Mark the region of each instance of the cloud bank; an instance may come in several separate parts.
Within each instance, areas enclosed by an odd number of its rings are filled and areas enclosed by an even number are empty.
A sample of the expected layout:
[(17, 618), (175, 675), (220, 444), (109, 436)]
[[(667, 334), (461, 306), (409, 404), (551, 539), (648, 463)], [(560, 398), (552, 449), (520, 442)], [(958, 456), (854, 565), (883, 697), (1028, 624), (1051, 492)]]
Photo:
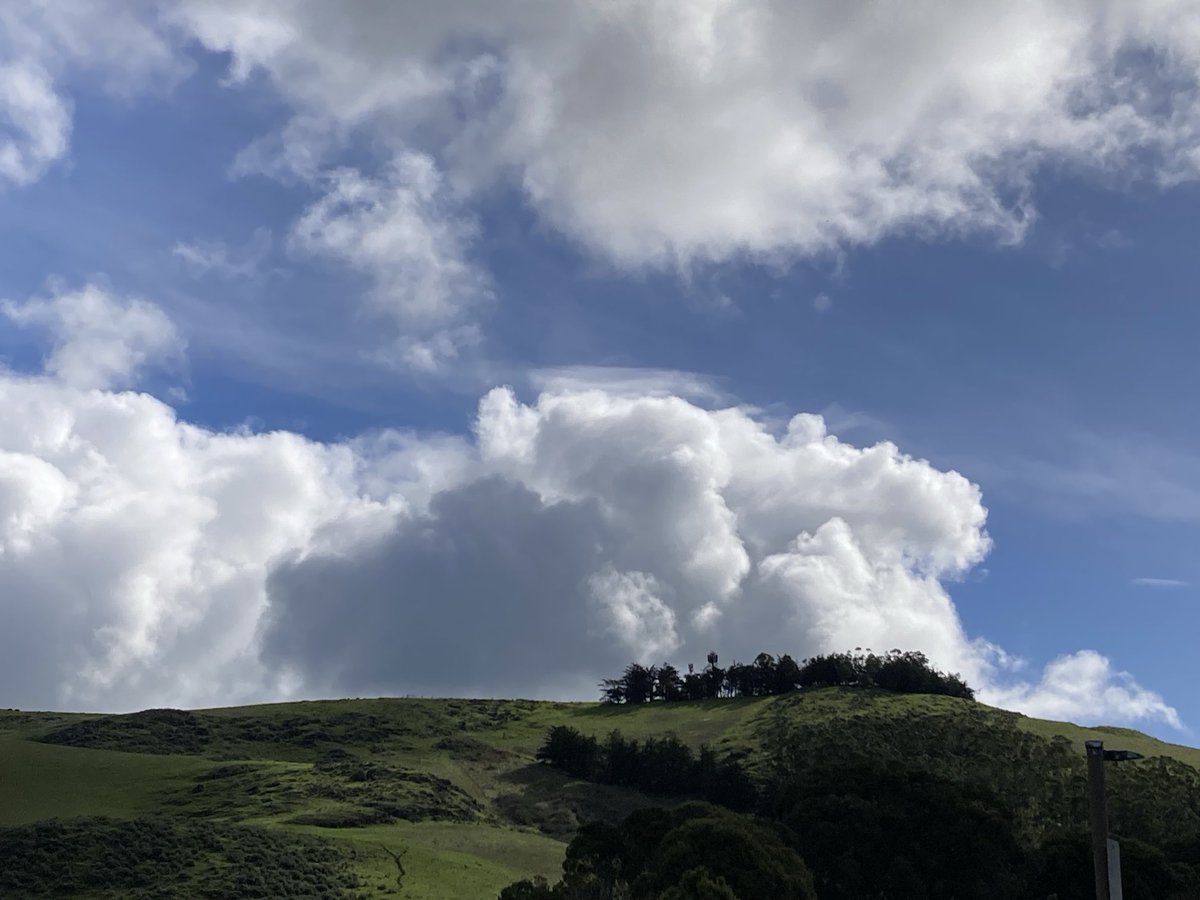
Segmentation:
[(700, 660), (710, 647), (747, 658), (762, 649), (800, 655), (859, 646), (923, 648), (937, 665), (962, 672), (992, 702), (1069, 718), (1179, 721), (1168, 704), (1089, 650), (1053, 663), (1036, 685), (1016, 683), (1002, 651), (966, 634), (945, 586), (981, 562), (990, 548), (979, 489), (957, 473), (943, 472), (887, 443), (858, 448), (827, 434), (821, 417), (801, 413), (777, 432), (742, 408), (706, 409), (677, 396), (565, 387), (524, 404), (506, 387), (483, 396), (471, 438), (383, 431), (341, 443), (319, 443), (291, 433), (214, 432), (182, 421), (171, 407), (147, 394), (79, 383), (54, 362), (42, 376), (0, 373), (0, 548), (0, 674), (10, 704), (125, 709), (163, 704), (202, 705), (295, 696), (425, 693), (591, 697), (596, 679), (629, 661)]
[(1002, 241), (1018, 240), (1037, 213), (1031, 180), (1043, 164), (1169, 183), (1196, 177), (1200, 154), (1200, 12), (1189, 2), (996, 2), (901, 8), (889, 3), (674, 2), (371, 4), (344, 9), (313, 0), (286, 5), (195, 0), (173, 7), (172, 19), (211, 50), (230, 53), (235, 80), (263, 74), (293, 106), (296, 118), (253, 154), (268, 169), (312, 173), (351, 136), (368, 131), (401, 160), (413, 147), (431, 155), (466, 196), (497, 182), (515, 185), (544, 220), (591, 252), (623, 266), (665, 265), (821, 253), (903, 232), (990, 235)]

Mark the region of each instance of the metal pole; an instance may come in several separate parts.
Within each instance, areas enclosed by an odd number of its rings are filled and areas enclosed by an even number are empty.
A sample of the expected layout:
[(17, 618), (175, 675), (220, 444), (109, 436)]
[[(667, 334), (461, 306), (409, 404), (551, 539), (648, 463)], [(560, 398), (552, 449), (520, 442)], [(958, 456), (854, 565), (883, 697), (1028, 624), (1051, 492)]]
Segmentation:
[(1108, 876), (1108, 823), (1106, 805), (1104, 777), (1104, 754), (1102, 741), (1096, 740), (1085, 741), (1088, 771), (1089, 805), (1089, 816), (1091, 832), (1096, 900), (1110, 900)]
[(1108, 880), (1110, 896), (1110, 900), (1123, 900), (1123, 893), (1120, 854), (1120, 846), (1117, 840), (1110, 838), (1107, 843), (1108, 873)]

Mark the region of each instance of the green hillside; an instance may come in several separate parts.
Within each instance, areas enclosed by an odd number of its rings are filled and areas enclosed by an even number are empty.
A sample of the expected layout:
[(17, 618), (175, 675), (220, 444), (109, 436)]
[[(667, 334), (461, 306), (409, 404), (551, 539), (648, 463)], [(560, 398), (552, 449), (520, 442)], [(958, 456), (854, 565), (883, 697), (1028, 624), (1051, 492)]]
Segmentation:
[[(383, 699), (306, 702), (194, 711), (153, 710), (120, 717), (0, 711), (0, 896), (39, 896), (65, 875), (56, 852), (76, 861), (72, 896), (222, 896), (238, 878), (241, 896), (320, 895), (356, 897), (493, 898), (504, 885), (535, 874), (557, 879), (567, 843), (584, 821), (618, 821), (637, 808), (679, 801), (570, 778), (533, 758), (551, 726), (564, 725), (601, 738), (614, 730), (639, 739), (674, 734), (695, 749), (706, 744), (761, 777), (786, 769), (894, 759), (964, 784), (984, 783), (1025, 810), (1021, 826), (1031, 835), (1045, 831), (1048, 819), (1082, 815), (1082, 741), (1091, 736), (1145, 754), (1147, 762), (1113, 773), (1113, 825), (1152, 831), (1159, 812), (1145, 810), (1148, 778), (1174, 778), (1200, 785), (1200, 750), (1161, 742), (1134, 731), (1035, 720), (949, 697), (832, 688), (764, 698), (616, 705), (484, 700)], [(1175, 828), (1195, 797), (1183, 790)], [(32, 846), (48, 861), (44, 872), (29, 861)]]

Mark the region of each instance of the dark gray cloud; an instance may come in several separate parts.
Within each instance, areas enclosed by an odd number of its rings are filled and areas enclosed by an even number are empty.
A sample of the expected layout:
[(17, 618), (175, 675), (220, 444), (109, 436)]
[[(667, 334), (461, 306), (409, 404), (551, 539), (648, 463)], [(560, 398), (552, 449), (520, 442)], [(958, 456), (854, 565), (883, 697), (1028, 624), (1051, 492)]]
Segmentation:
[(397, 521), (395, 531), (354, 555), (318, 555), (278, 565), (268, 578), (269, 610), (263, 635), (262, 656), (267, 665), (289, 667), (304, 672), (307, 681), (341, 693), (382, 692), (453, 693), (475, 685), (514, 695), (551, 689), (555, 678), (595, 680), (595, 673), (618, 664), (626, 651), (588, 627), (588, 575), (601, 566), (601, 549), (611, 539), (596, 501), (544, 503), (534, 491), (495, 475), (436, 495), (427, 514)]

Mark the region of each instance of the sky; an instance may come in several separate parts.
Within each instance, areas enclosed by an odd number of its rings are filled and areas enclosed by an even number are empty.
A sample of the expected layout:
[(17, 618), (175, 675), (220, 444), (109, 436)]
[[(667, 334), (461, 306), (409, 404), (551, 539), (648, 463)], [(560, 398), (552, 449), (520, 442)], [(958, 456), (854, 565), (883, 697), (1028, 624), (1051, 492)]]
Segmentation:
[(1052, 719), (1133, 725), (1168, 740), (1196, 744), (1200, 718), (1193, 659), (1200, 626), (1200, 439), (1196, 224), (1200, 203), (1200, 6), (1174, 0), (944, 4), (627, 0), (615, 2), (28, 2), (0, 7), (0, 706), (116, 711), (336, 696), (457, 695), (587, 699), (624, 664), (749, 659), (762, 650), (803, 656), (855, 648), (923, 650), (937, 667), (963, 674), (985, 702)]

